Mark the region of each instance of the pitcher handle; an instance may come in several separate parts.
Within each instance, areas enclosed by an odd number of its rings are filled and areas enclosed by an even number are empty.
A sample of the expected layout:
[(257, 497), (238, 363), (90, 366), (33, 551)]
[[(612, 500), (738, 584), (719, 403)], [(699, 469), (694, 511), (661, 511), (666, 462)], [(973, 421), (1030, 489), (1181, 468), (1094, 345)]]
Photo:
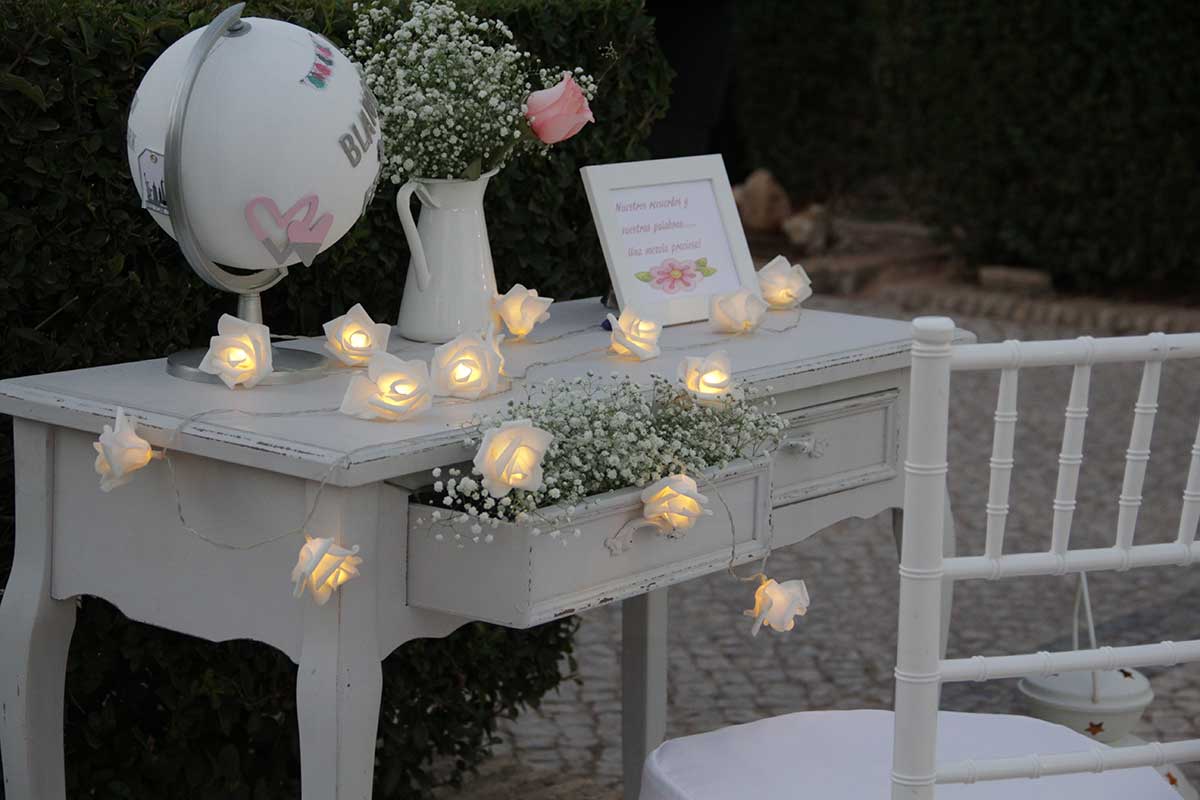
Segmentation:
[(431, 278), (424, 250), (411, 209), (411, 197), (415, 191), (422, 203), (436, 209), (438, 205), (429, 194), (424, 185), (418, 181), (409, 181), (401, 187), (397, 194), (396, 201), (397, 212), (407, 239), (416, 271), (417, 285), (419, 290), (424, 291), (428, 288)]

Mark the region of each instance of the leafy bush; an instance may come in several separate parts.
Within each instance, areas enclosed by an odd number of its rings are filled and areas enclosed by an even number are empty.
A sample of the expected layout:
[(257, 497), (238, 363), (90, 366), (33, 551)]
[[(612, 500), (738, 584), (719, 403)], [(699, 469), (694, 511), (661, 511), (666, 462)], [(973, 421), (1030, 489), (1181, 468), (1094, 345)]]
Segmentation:
[(1129, 0), (1084, 5), (1033, 0), (900, 0), (882, 4), (879, 82), (895, 167), (917, 171), (928, 183), (937, 221), (959, 233), (960, 243), (971, 259), (1035, 265), (1050, 270), (1062, 287), (1107, 292), (1115, 285), (1196, 294), (1195, 254), (1200, 248), (1200, 186), (1195, 179), (1200, 162), (1200, 61), (1193, 50), (1200, 31), (1200, 5)]
[[(175, 245), (141, 209), (125, 160), (125, 117), (135, 89), (150, 63), (176, 38), (211, 19), (226, 3), (204, 0), (47, 0), (8, 6), (0, 23), (0, 111), (5, 121), (0, 159), (0, 238), (6, 246), (0, 275), (0, 312), (5, 318), (0, 375), (11, 376), (153, 357), (206, 339), (233, 301), (194, 278)], [(71, 796), (268, 798), (297, 796), (294, 666), (267, 646), (246, 642), (213, 645), (127, 621), (105, 602), (85, 601), (73, 643), (68, 678), (67, 753)], [(491, 185), (487, 207), (500, 285), (521, 280), (561, 299), (602, 291), (608, 280), (577, 171), (580, 165), (644, 157), (641, 143), (666, 106), (670, 73), (656, 47), (651, 24), (637, 0), (469, 0), (464, 7), (506, 20), (524, 45), (550, 63), (577, 63), (602, 78), (593, 127), (556, 150), (554, 159), (513, 164)], [(378, 788), (388, 796), (419, 796), (429, 785), (432, 758), (449, 756), (454, 775), (476, 763), (489, 743), (495, 719), (541, 697), (560, 681), (559, 664), (571, 651), (572, 621), (562, 621), (523, 633), (474, 624), (443, 640), (410, 643), (386, 661)], [(265, 297), (265, 316), (277, 332), (318, 333), (320, 324), (360, 299), (375, 318), (395, 318), (409, 256), (394, 209), (394, 187), (384, 187), (364, 219), (310, 269), (299, 269)], [(252, 3), (246, 14), (286, 18), (344, 44), (352, 13), (347, 0), (268, 0)], [(3, 509), (11, 527), (11, 491), (4, 492)]]
[(783, 4), (775, 0), (739, 0), (736, 11), (736, 107), (750, 167), (765, 167), (772, 171), (797, 201), (822, 200), (852, 189), (859, 181), (873, 176), (883, 168), (878, 142), (879, 124), (878, 106), (872, 72), (877, 33), (871, 11), (872, 0)]

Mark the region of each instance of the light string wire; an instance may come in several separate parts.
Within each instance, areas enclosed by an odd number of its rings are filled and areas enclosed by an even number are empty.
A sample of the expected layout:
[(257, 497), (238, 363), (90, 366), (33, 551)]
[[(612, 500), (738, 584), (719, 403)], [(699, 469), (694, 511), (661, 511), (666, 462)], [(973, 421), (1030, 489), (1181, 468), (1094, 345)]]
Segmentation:
[[(182, 530), (217, 548), (242, 551), (256, 549), (292, 536), (305, 533), (317, 511), (326, 486), (338, 468), (348, 468), (354, 455), (376, 448), (376, 444), (365, 445), (347, 452), (331, 463), (320, 479), (312, 501), (299, 527), (249, 544), (235, 545), (220, 541), (202, 532), (189, 523), (184, 504), (176, 466), (172, 454), (179, 438), (190, 425), (214, 416), (233, 414), (257, 418), (274, 418), (339, 413), (340, 407), (320, 408), (273, 412), (257, 412), (234, 408), (208, 409), (189, 416), (176, 425), (161, 450), (160, 456), (168, 468), (168, 477), (175, 500), (176, 511)], [(731, 511), (718, 489), (716, 493), (730, 520), (732, 542), (728, 572), (739, 581), (751, 581), (764, 575), (773, 535), (771, 530), (759, 573), (746, 578), (737, 575), (734, 569), (736, 554), (736, 528)], [(520, 375), (504, 375), (512, 380), (525, 380), (532, 370), (564, 363), (574, 359), (608, 350), (607, 345), (572, 354), (560, 359), (543, 362), (533, 362), (526, 366)], [(596, 325), (580, 329), (573, 329), (549, 338), (529, 343), (540, 345), (596, 332)], [(699, 344), (714, 344), (729, 339), (729, 335), (721, 335), (708, 342), (663, 348), (668, 351), (688, 350)], [(772, 333), (785, 333), (799, 325), (800, 313), (796, 310), (796, 319), (782, 328), (763, 328)], [(288, 334), (272, 334), (272, 339), (286, 341), (312, 338)], [(461, 405), (459, 398), (442, 398), (450, 404)], [(409, 348), (400, 348), (398, 352), (404, 352)]]
[(174, 495), (177, 515), (182, 528), (185, 532), (221, 549), (241, 551), (253, 550), (295, 535), (305, 533), (319, 506), (325, 487), (338, 468), (347, 468), (354, 455), (375, 445), (369, 445), (349, 451), (331, 463), (321, 478), (311, 503), (299, 527), (249, 544), (235, 545), (220, 541), (198, 530), (188, 522), (172, 452), (179, 437), (187, 427), (209, 416), (225, 414), (238, 414), (254, 417), (278, 417), (336, 413), (338, 408), (325, 408), (280, 412), (255, 412), (231, 408), (205, 410), (192, 415), (180, 422), (172, 431), (160, 454), (168, 469), (168, 477)]

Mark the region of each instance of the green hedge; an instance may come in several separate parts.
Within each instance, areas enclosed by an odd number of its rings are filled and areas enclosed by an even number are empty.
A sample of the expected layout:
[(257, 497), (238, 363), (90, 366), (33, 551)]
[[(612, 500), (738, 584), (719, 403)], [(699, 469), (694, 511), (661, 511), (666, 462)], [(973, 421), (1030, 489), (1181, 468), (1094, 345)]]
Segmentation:
[[(43, 0), (9, 5), (0, 24), (0, 114), (5, 120), (0, 158), (0, 239), (6, 244), (0, 279), (0, 312), (5, 318), (0, 375), (11, 376), (153, 357), (207, 340), (220, 313), (233, 309), (233, 298), (213, 291), (192, 275), (173, 243), (140, 207), (125, 159), (125, 116), (139, 80), (158, 53), (186, 31), (203, 24), (226, 4), (193, 0)], [(84, 602), (72, 647), (68, 678), (67, 745), (71, 797), (273, 798), (299, 795), (294, 700), (294, 665), (265, 646), (244, 642), (213, 645), (127, 621), (105, 602)], [(604, 76), (594, 108), (597, 124), (555, 151), (554, 158), (513, 165), (494, 181), (486, 202), (500, 285), (520, 280), (561, 298), (602, 292), (608, 279), (577, 172), (579, 165), (643, 157), (641, 143), (667, 104), (669, 74), (639, 0), (474, 0), (463, 5), (506, 21), (526, 46), (552, 63), (573, 63)], [(433, 758), (446, 762), (453, 778), (477, 762), (490, 742), (496, 718), (532, 704), (561, 680), (560, 663), (571, 651), (571, 621), (522, 632), (474, 624), (445, 639), (412, 643), (387, 659), (378, 776), (379, 796), (414, 797), (428, 789)], [(265, 317), (277, 332), (318, 333), (320, 323), (360, 300), (376, 318), (395, 319), (408, 258), (390, 187), (384, 187), (366, 217), (310, 269), (299, 269), (265, 297)], [(347, 0), (273, 0), (251, 3), (246, 14), (285, 18), (344, 43), (352, 12)], [(2, 510), (11, 534), (11, 492), (5, 491)], [(615, 62), (601, 54), (610, 43), (621, 55)]]
[(872, 72), (876, 33), (871, 0), (843, 0), (839, 2), (784, 3), (779, 0), (738, 0), (736, 11), (737, 64), (735, 70), (736, 104), (740, 132), (748, 158), (747, 168), (766, 167), (776, 175), (797, 202), (822, 201), (855, 188), (858, 183), (884, 170), (878, 139), (878, 105)]
[(1122, 0), (1105, 3), (1060, 3), (1031, 0), (896, 0), (882, 5), (879, 75), (883, 112), (893, 144), (893, 165), (919, 173), (927, 181), (934, 219), (956, 235), (971, 260), (1034, 265), (1051, 271), (1061, 287), (1106, 293), (1116, 288), (1154, 291), (1176, 297), (1197, 292), (1196, 255), (1200, 250), (1200, 62), (1195, 51), (1200, 34), (1200, 5)]

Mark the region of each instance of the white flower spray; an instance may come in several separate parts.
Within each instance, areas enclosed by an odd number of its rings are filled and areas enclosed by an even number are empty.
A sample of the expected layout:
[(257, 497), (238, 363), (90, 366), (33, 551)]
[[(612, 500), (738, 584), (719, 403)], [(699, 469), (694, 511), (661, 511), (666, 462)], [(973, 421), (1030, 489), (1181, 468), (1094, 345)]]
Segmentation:
[[(402, 19), (396, 0), (371, 0), (354, 4), (356, 18), (351, 50), (378, 102), (381, 122), (387, 138), (383, 172), (397, 185), (411, 178), (472, 178), (503, 165), (520, 152), (548, 150), (530, 134), (523, 103), (532, 91), (554, 85), (565, 70), (542, 68), (537, 59), (514, 44), (512, 31), (500, 21), (481, 19), (459, 10), (448, 0), (418, 0), (412, 4), (410, 19)], [(597, 82), (579, 66), (570, 72), (589, 101), (594, 97)]]
[[(654, 376), (650, 391), (623, 374), (602, 378), (590, 373), (583, 378), (547, 380), (527, 388), (526, 399), (510, 401), (504, 411), (476, 421), (479, 431), (463, 442), (477, 447), (486, 433), (511, 420), (525, 420), (554, 436), (541, 461), (544, 483), (539, 490), (516, 489), (496, 500), (482, 485), (478, 470), (434, 469), (432, 493), (425, 501), (442, 509), (432, 514), (434, 523), (471, 522), (474, 539), (493, 540), (486, 528), (496, 528), (503, 521), (544, 526), (553, 538), (576, 534), (570, 522), (589, 497), (609, 491), (649, 485), (665, 476), (681, 473), (697, 477), (709, 469), (719, 469), (736, 459), (760, 454), (776, 447), (784, 421), (770, 410), (774, 399), (756, 400), (739, 391), (709, 406), (696, 403), (681, 382)], [(554, 505), (566, 511), (562, 517), (547, 518), (541, 511)]]

